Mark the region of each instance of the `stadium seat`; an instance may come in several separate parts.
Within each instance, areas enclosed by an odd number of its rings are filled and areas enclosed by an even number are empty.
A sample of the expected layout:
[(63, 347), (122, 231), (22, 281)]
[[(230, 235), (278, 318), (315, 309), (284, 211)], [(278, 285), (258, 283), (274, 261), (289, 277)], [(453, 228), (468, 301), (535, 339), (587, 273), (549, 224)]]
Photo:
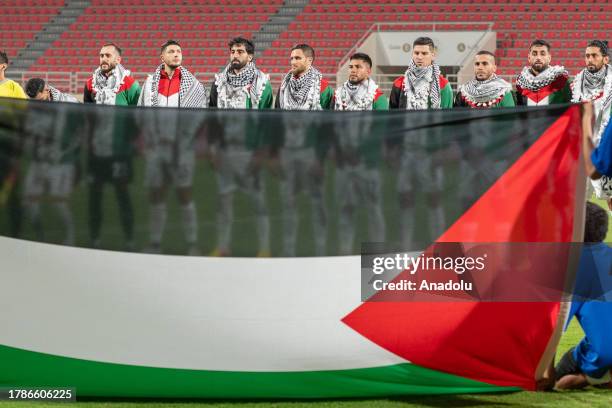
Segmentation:
[[(531, 40), (538, 37), (551, 40), (557, 62), (573, 67), (579, 65), (586, 38), (607, 38), (612, 30), (612, 22), (608, 19), (612, 11), (612, 3), (591, 0), (572, 2), (565, 0), (531, 0), (524, 2), (469, 0), (442, 0), (438, 2), (403, 2), (396, 0), (312, 0), (271, 45), (258, 55), (258, 63), (269, 73), (287, 72), (287, 49), (302, 39), (315, 45), (318, 52), (317, 64), (322, 71), (333, 73), (337, 68), (338, 60), (348, 53), (358, 39), (375, 23), (391, 22), (437, 24), (438, 29), (473, 30), (483, 27), (475, 24), (493, 22), (505, 71), (516, 71), (525, 63), (524, 52)], [(261, 0), (250, 2), (242, 0), (185, 0), (169, 2), (165, 0), (92, 0), (85, 11), (31, 68), (39, 70), (55, 70), (66, 67), (77, 72), (90, 72), (92, 56), (95, 56), (102, 42), (113, 40), (122, 45), (132, 71), (146, 71), (151, 70), (152, 58), (161, 43), (171, 36), (183, 43), (191, 68), (201, 72), (213, 71), (227, 62), (226, 43), (232, 36), (241, 35), (251, 38), (284, 4), (283, 0)], [(29, 45), (43, 26), (65, 6), (65, 0), (4, 0), (3, 14), (12, 20), (11, 30), (2, 30), (0, 39), (5, 48), (18, 51)], [(403, 29), (419, 29), (424, 26), (406, 25)], [(593, 18), (587, 23), (583, 17), (587, 14)], [(465, 23), (445, 26), (444, 22)], [(243, 16), (246, 12), (250, 16), (247, 22)], [(120, 6), (123, 13), (114, 11)]]

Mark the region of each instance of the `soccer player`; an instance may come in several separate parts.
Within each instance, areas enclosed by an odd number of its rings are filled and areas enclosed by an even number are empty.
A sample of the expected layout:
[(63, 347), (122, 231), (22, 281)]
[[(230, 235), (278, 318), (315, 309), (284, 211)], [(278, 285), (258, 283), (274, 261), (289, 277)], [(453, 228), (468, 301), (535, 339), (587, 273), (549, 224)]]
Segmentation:
[(414, 40), (412, 56), (405, 74), (394, 81), (389, 100), (390, 109), (422, 110), (427, 109), (451, 108), (453, 95), (450, 83), (441, 75), (439, 66), (435, 64), (436, 50), (433, 40), (428, 37), (420, 37)]
[[(609, 54), (607, 42), (598, 40), (588, 42), (585, 52), (585, 60), (586, 68), (576, 75), (571, 85), (572, 89), (572, 102), (578, 102), (593, 101), (594, 120), (592, 132), (592, 141), (595, 148), (599, 145), (604, 130), (609, 121), (612, 110), (612, 70), (609, 65)], [(612, 201), (612, 178), (604, 174), (602, 177), (591, 182), (598, 198), (608, 200), (609, 206)]]
[[(327, 241), (326, 214), (323, 197), (323, 163), (327, 153), (329, 141), (323, 139), (316, 126), (306, 126), (301, 115), (284, 115), (284, 139), (281, 143), (280, 158), (283, 177), (280, 186), (282, 200), (284, 205), (284, 255), (293, 257), (296, 253), (297, 233), (297, 215), (296, 198), (300, 191), (300, 186), (306, 187), (312, 203), (315, 250), (316, 255), (324, 256)], [(331, 109), (334, 92), (319, 70), (314, 67), (315, 50), (307, 44), (298, 44), (291, 49), (290, 59), (291, 69), (284, 77), (277, 95), (275, 107), (284, 110), (314, 110)]]
[(215, 74), (215, 80), (212, 85), (210, 95), (210, 107), (215, 107), (227, 109), (268, 109), (272, 107), (272, 87), (268, 75), (259, 70), (254, 61), (255, 47), (251, 40), (240, 37), (235, 37), (228, 44), (230, 51), (230, 62), (221, 73)]
[[(336, 173), (336, 198), (340, 206), (339, 229), (339, 246), (340, 254), (350, 255), (353, 249), (354, 231), (354, 210), (363, 202), (367, 208), (369, 223), (368, 241), (373, 242), (383, 242), (385, 238), (385, 223), (382, 211), (382, 183), (379, 165), (381, 161), (382, 138), (380, 132), (376, 133), (372, 126), (367, 126), (362, 123), (356, 123), (349, 121), (336, 128), (337, 137), (335, 143)], [(388, 100), (371, 77), (372, 59), (365, 53), (356, 53), (349, 57), (349, 78), (342, 86), (336, 89), (334, 97), (334, 109), (341, 111), (357, 111), (388, 110)]]
[(109, 43), (103, 45), (100, 51), (99, 58), (99, 66), (94, 72), (92, 77), (87, 80), (84, 90), (83, 98), (85, 103), (93, 103), (105, 105), (137, 105), (141, 90), (137, 81), (131, 76), (131, 72), (124, 67), (121, 63), (122, 57), (122, 50), (115, 43)]
[(536, 106), (564, 103), (568, 103), (571, 98), (571, 92), (569, 84), (569, 75), (567, 70), (563, 66), (555, 65), (550, 65), (552, 56), (550, 50), (550, 45), (546, 40), (536, 39), (530, 45), (528, 58), (529, 66), (525, 66), (516, 79), (517, 99), (517, 105)]
[(6, 53), (0, 50), (0, 97), (5, 97), (23, 99), (27, 99), (27, 97), (21, 86), (16, 82), (5, 77), (5, 74), (8, 67), (9, 61), (8, 57)]
[[(195, 152), (194, 145), (197, 123), (187, 123), (180, 121), (177, 111), (160, 113), (148, 112), (145, 127), (145, 155), (146, 159), (145, 184), (149, 189), (150, 211), (150, 243), (147, 252), (160, 253), (162, 238), (167, 216), (166, 196), (168, 184), (174, 183), (181, 208), (184, 233), (189, 255), (199, 255), (197, 244), (197, 214), (192, 192), (193, 178), (195, 167)], [(143, 86), (139, 101), (140, 106), (186, 108), (206, 108), (208, 104), (208, 95), (202, 84), (182, 65), (183, 57), (181, 45), (176, 40), (168, 40), (161, 46), (160, 57), (162, 63), (158, 66), (153, 74), (148, 76)]]
[[(464, 207), (469, 205), (475, 200), (473, 194), (480, 190), (477, 186), (485, 188), (495, 181), (508, 165), (502, 152), (496, 152), (495, 147), (500, 144), (506, 139), (508, 131), (514, 131), (501, 126), (496, 126), (493, 119), (489, 120), (483, 119), (469, 124), (469, 143), (464, 143), (461, 147), (466, 154), (467, 160), (463, 160), (460, 167), (462, 186), (473, 186), (469, 188), (460, 188), (460, 194)], [(498, 77), (495, 73), (497, 69), (495, 55), (488, 51), (478, 51), (474, 59), (474, 78), (459, 87), (455, 100), (455, 106), (482, 109), (486, 109), (498, 107), (514, 107), (515, 103), (511, 91), (512, 87), (510, 83)]]
[[(442, 234), (445, 224), (445, 215), (440, 198), (444, 183), (442, 167), (438, 164), (439, 160), (433, 160), (433, 156), (442, 155), (446, 146), (436, 146), (435, 141), (441, 136), (430, 131), (413, 131), (407, 136), (414, 140), (426, 140), (428, 148), (432, 148), (437, 153), (417, 156), (417, 152), (404, 146), (410, 140), (402, 140), (399, 146), (394, 146), (394, 142), (388, 146), (393, 163), (399, 161), (399, 174), (397, 183), (400, 205), (400, 239), (406, 250), (412, 249), (412, 237), (414, 229), (416, 184), (426, 191), (429, 210), (429, 221), (432, 235)], [(432, 39), (428, 37), (420, 37), (414, 40), (411, 58), (405, 74), (394, 81), (389, 98), (389, 109), (417, 110), (449, 108), (453, 107), (453, 94), (450, 82), (440, 73), (440, 67), (435, 63), (436, 48)]]
[[(217, 217), (218, 243), (211, 256), (224, 256), (230, 254), (230, 245), (234, 220), (233, 209), (234, 192), (240, 185), (255, 201), (257, 219), (258, 249), (257, 256), (270, 256), (270, 224), (260, 172), (260, 159), (265, 153), (267, 136), (254, 131), (257, 127), (247, 119), (229, 122), (211, 132), (208, 143), (213, 152), (217, 175), (217, 181), (220, 194), (220, 205)], [(273, 99), (272, 87), (268, 76), (257, 68), (254, 61), (255, 47), (250, 40), (237, 36), (229, 42), (230, 61), (223, 71), (215, 75), (210, 94), (210, 106), (225, 109), (268, 109), (272, 107)]]
[[(133, 209), (128, 187), (132, 177), (133, 141), (136, 135), (136, 130), (133, 124), (119, 119), (118, 115), (113, 115), (111, 122), (104, 120), (102, 112), (97, 112), (91, 124), (88, 158), (89, 186), (89, 220), (91, 245), (96, 248), (100, 247), (100, 231), (102, 223), (102, 203), (104, 183), (111, 183), (114, 187), (119, 208), (119, 213), (125, 238), (125, 249), (133, 250)], [(121, 49), (114, 43), (103, 44), (99, 54), (99, 66), (85, 84), (83, 99), (85, 103), (94, 103), (104, 105), (137, 105), (141, 90), (138, 83), (121, 63)]]
[(459, 91), (455, 99), (455, 106), (460, 107), (480, 108), (503, 107), (514, 107), (515, 105), (511, 90), (512, 88), (511, 84), (496, 75), (497, 68), (495, 54), (484, 50), (477, 53), (474, 60), (474, 67), (475, 77), (471, 80), (459, 87)]
[[(59, 213), (65, 232), (64, 245), (74, 245), (74, 222), (72, 213), (69, 207), (69, 198), (73, 190), (80, 149), (80, 143), (79, 132), (74, 131), (75, 123), (70, 123), (69, 116), (66, 112), (47, 111), (33, 107), (31, 120), (26, 123), (26, 133), (32, 140), (27, 145), (31, 147), (31, 161), (25, 178), (24, 193), (24, 204), (31, 222), (40, 240), (44, 240), (40, 212), (40, 208), (43, 197), (47, 194)], [(42, 78), (32, 78), (26, 83), (25, 92), (31, 99), (50, 101), (78, 103), (77, 99), (72, 95), (61, 92), (49, 85)]]
[(315, 52), (313, 48), (306, 44), (298, 44), (291, 49), (290, 59), (291, 63), (291, 69), (284, 77), (277, 95), (276, 104), (276, 108), (287, 110), (315, 110), (330, 109), (333, 96), (333, 91), (328, 82), (319, 71), (313, 65), (315, 57)]
[(32, 99), (45, 101), (78, 103), (77, 98), (70, 94), (62, 92), (50, 85), (46, 83), (44, 79), (40, 78), (31, 78), (26, 84), (26, 94)]
[(556, 389), (562, 389), (583, 388), (589, 385), (601, 385), (610, 386), (612, 379), (610, 372), (612, 365), (612, 320), (610, 316), (612, 312), (611, 294), (612, 286), (612, 278), (609, 273), (612, 268), (612, 248), (603, 242), (607, 234), (608, 228), (608, 216), (606, 211), (591, 202), (586, 203), (586, 212), (584, 244), (580, 260), (572, 304), (568, 320), (575, 316), (583, 329), (585, 336), (580, 342), (565, 353), (555, 368), (556, 374)]

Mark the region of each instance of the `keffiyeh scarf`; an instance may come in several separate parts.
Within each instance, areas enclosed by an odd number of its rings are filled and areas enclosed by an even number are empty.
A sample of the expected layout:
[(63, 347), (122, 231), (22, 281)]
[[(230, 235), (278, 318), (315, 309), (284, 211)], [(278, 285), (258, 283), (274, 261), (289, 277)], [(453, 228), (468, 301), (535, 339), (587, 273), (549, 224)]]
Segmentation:
[(608, 76), (609, 66), (605, 64), (600, 70), (595, 73), (591, 73), (588, 69), (583, 69), (574, 79), (572, 87), (572, 102), (579, 102), (591, 100), (598, 98), (601, 94), (605, 86), (606, 80)]
[(48, 88), (51, 96), (51, 100), (55, 102), (66, 102), (77, 103), (78, 101), (75, 97), (69, 94), (65, 93), (62, 92), (55, 88), (55, 87), (48, 85)]
[[(206, 91), (201, 83), (184, 67), (181, 67), (176, 70), (180, 70), (179, 107), (192, 108), (198, 108), (207, 107), (208, 100)], [(149, 92), (143, 92), (144, 106), (159, 106), (159, 84), (161, 76), (161, 72), (164, 68), (164, 64), (160, 64), (152, 76), (150, 83), (150, 89), (145, 90)], [(175, 76), (179, 73), (175, 71)]]
[(245, 109), (247, 105), (247, 98), (251, 99), (251, 108), (256, 110), (268, 80), (267, 76), (257, 69), (254, 63), (250, 62), (236, 74), (230, 64), (219, 74), (215, 75), (215, 82), (218, 94), (217, 101), (218, 108), (241, 109)]
[(530, 67), (526, 66), (518, 76), (516, 82), (517, 87), (518, 87), (532, 91), (537, 91), (551, 84), (561, 76), (569, 77), (569, 75), (567, 70), (562, 66), (549, 66), (543, 71), (536, 75), (534, 75)]
[(117, 64), (108, 77), (98, 67), (93, 74), (92, 87), (95, 92), (95, 99), (97, 104), (111, 105), (115, 105), (116, 96), (126, 77), (131, 75), (130, 71), (126, 69), (121, 64)]
[(460, 91), (465, 100), (472, 106), (481, 107), (487, 107), (492, 106), (500, 102), (504, 97), (507, 92), (511, 91), (512, 87), (510, 83), (500, 78), (493, 74), (489, 79), (482, 81), (473, 79), (460, 87)]
[(283, 79), (280, 90), (280, 108), (290, 110), (321, 110), (320, 99), (320, 86), (322, 75), (316, 68), (312, 67), (297, 79), (290, 71)]
[(338, 88), (335, 93), (335, 110), (357, 111), (371, 110), (378, 86), (373, 79), (367, 79), (358, 84), (353, 84), (348, 81), (345, 82), (342, 87)]
[(594, 102), (595, 113), (594, 132), (593, 140), (596, 146), (598, 145), (602, 135), (609, 122), (612, 111), (612, 74), (609, 79), (604, 85), (602, 98), (599, 99)]
[(435, 64), (425, 67), (419, 67), (411, 60), (404, 77), (404, 92), (407, 98), (406, 109), (410, 110), (425, 109), (429, 109), (429, 103), (431, 104), (431, 108), (436, 109), (440, 108), (440, 87), (439, 82), (440, 70), (439, 66)]

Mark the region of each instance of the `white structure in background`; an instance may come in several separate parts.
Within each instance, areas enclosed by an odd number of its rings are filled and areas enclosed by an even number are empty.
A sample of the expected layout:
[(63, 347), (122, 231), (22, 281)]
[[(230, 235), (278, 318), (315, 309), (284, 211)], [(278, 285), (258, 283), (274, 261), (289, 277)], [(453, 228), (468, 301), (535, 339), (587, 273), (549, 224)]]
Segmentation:
[[(369, 55), (373, 61), (372, 73), (377, 83), (387, 91), (391, 88), (392, 81), (405, 70), (411, 57), (413, 41), (418, 37), (426, 36), (432, 38), (438, 48), (436, 62), (442, 67), (452, 72), (443, 72), (453, 85), (465, 82), (473, 77), (473, 68), (471, 62), (475, 54), (481, 50), (496, 51), (496, 34), (492, 29), (493, 23), (480, 23), (459, 22), (437, 24), (425, 23), (374, 23), (370, 28), (339, 63), (336, 79), (336, 83), (342, 83), (347, 80), (347, 67), (350, 55), (356, 52), (363, 52)], [(463, 26), (469, 26), (471, 30), (463, 30)]]

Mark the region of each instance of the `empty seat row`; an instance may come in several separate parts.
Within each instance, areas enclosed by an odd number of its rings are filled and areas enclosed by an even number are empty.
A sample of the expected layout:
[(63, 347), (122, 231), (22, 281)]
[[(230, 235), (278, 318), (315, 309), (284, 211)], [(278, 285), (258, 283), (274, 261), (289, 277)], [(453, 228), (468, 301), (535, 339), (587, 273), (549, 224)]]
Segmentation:
[(23, 15), (27, 16), (35, 14), (36, 15), (46, 15), (51, 16), (59, 14), (59, 8), (43, 7), (17, 7), (9, 8), (2, 5), (2, 14), (4, 17), (13, 18), (7, 16), (18, 15)]
[(12, 22), (10, 25), (10, 30), (7, 30), (7, 32), (2, 32), (1, 36), (4, 37), (4, 35), (10, 33), (8, 32), (30, 31), (36, 31), (36, 32), (41, 30), (44, 24), (40, 23), (28, 23), (16, 22)]
[[(164, 32), (173, 31), (177, 32), (181, 31), (205, 31), (205, 34), (217, 37), (221, 34), (218, 33), (229, 31), (255, 31), (262, 25), (258, 23), (247, 23), (243, 25), (235, 24), (228, 24), (224, 25), (220, 24), (214, 25), (194, 23), (186, 23), (179, 26), (173, 23), (158, 23), (156, 26), (160, 32)], [(128, 31), (148, 31), (150, 28), (150, 24), (142, 21), (137, 23), (121, 22), (103, 22), (101, 21), (93, 23), (77, 23), (71, 29), (78, 31), (105, 31), (109, 32)]]
[[(238, 15), (243, 21), (248, 14), (248, 19), (252, 18), (252, 14), (269, 14), (274, 13), (278, 10), (278, 6), (256, 6), (252, 5), (246, 6), (234, 6), (230, 7), (224, 6), (188, 6), (176, 5), (178, 6), (146, 7), (122, 7), (121, 14), (155, 15), (160, 16), (178, 14), (198, 14), (202, 15), (213, 14), (228, 15), (226, 16)], [(117, 10), (111, 7), (97, 7), (86, 10), (86, 14), (106, 14), (115, 15)]]
[(163, 41), (173, 38), (179, 41), (183, 41), (188, 39), (207, 40), (216, 39), (226, 41), (234, 37), (239, 35), (246, 38), (251, 38), (252, 34), (248, 32), (243, 32), (239, 31), (233, 32), (229, 31), (225, 32), (204, 32), (195, 30), (193, 31), (169, 31), (165, 32), (137, 31), (128, 32), (124, 31), (113, 31), (107, 32), (97, 31), (93, 32), (83, 31), (72, 31), (63, 35), (61, 39), (95, 39), (101, 41), (118, 41), (126, 39), (157, 39), (160, 46)]
[(25, 30), (12, 30), (8, 31), (5, 31), (0, 34), (0, 39), (4, 40), (7, 39), (18, 39), (29, 40), (33, 38), (36, 32), (35, 31)]
[[(168, 5), (168, 0), (94, 0), (90, 3), (94, 6), (120, 6), (124, 7), (129, 6), (164, 6)], [(189, 5), (212, 5), (235, 6), (243, 6), (251, 4), (253, 1), (243, 0), (206, 0), (202, 1), (192, 0), (187, 0), (176, 5), (178, 6)], [(260, 3), (264, 5), (282, 5), (283, 0), (259, 0)]]
[[(49, 52), (61, 52), (65, 55), (76, 55), (82, 51), (98, 51), (103, 42), (93, 39), (72, 40), (64, 39), (59, 39), (54, 42)], [(228, 39), (218, 40), (188, 39), (180, 39), (181, 46), (185, 52), (190, 52), (195, 49), (209, 50), (207, 49), (217, 50), (221, 49), (226, 50), (228, 45)], [(128, 52), (135, 49), (147, 50), (149, 52), (152, 50), (159, 51), (159, 49), (166, 39), (157, 41), (151, 40), (127, 40), (117, 41), (118, 45)]]
[(65, 5), (65, 0), (3, 0), (2, 3), (3, 7), (12, 7), (10, 8), (19, 7), (38, 7), (40, 6), (49, 7), (53, 6), (58, 8)]
[[(187, 29), (186, 26), (190, 25), (192, 26), (197, 23), (198, 28), (213, 30), (227, 30), (240, 29), (249, 30), (254, 26), (259, 24), (252, 21), (245, 21), (241, 20), (229, 21), (221, 15), (214, 19), (209, 16), (205, 18), (201, 15), (197, 14), (189, 15), (185, 15), (175, 16), (171, 19), (167, 19), (162, 21), (172, 21), (180, 19), (180, 29)], [(77, 21), (81, 30), (94, 23), (142, 23), (150, 20), (150, 16), (138, 15), (121, 15), (117, 16), (109, 15), (83, 15)], [(264, 21), (266, 20), (258, 18), (257, 21)]]

